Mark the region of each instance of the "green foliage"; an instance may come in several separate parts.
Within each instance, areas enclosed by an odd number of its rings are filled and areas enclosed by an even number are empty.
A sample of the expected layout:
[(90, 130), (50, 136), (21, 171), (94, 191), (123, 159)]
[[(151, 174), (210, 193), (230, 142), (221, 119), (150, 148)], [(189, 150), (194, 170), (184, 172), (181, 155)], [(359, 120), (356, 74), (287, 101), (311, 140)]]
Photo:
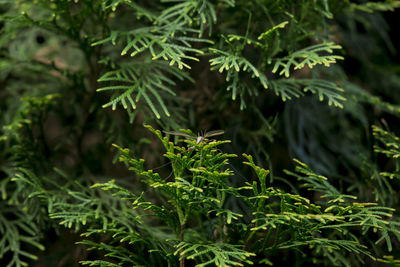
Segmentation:
[[(34, 222), (34, 218), (24, 210), (20, 210), (10, 206), (4, 201), (0, 201), (0, 207), (2, 212), (0, 218), (0, 231), (1, 235), (0, 242), (0, 247), (1, 255), (5, 255), (7, 253), (13, 253), (12, 257), (6, 266), (27, 266), (28, 262), (27, 260), (38, 260), (37, 256), (25, 250), (23, 246), (27, 244), (42, 250), (46, 248), (38, 242), (39, 238), (38, 239), (39, 230)], [(8, 217), (13, 217), (13, 220), (9, 220)]]
[(254, 264), (249, 260), (246, 259), (251, 256), (255, 256), (255, 253), (250, 253), (238, 248), (233, 245), (221, 243), (207, 244), (194, 244), (194, 245), (182, 242), (176, 246), (181, 252), (181, 255), (190, 259), (201, 258), (202, 263), (197, 265), (198, 267), (206, 266), (212, 264), (216, 266), (243, 266), (242, 262), (249, 264)]
[(110, 90), (115, 91), (125, 91), (121, 94), (116, 93), (114, 95), (109, 103), (103, 105), (103, 107), (111, 106), (114, 111), (118, 103), (122, 104), (124, 108), (129, 110), (128, 112), (132, 113), (136, 108), (136, 103), (140, 101), (142, 97), (156, 117), (160, 119), (161, 117), (157, 109), (154, 105), (154, 99), (158, 102), (157, 104), (164, 112), (166, 116), (171, 116), (164, 102), (165, 97), (163, 97), (159, 94), (165, 93), (173, 96), (177, 95), (168, 87), (175, 85), (174, 79), (167, 78), (163, 71), (179, 79), (188, 78), (185, 74), (176, 70), (160, 62), (154, 61), (149, 63), (131, 64), (127, 66), (124, 66), (115, 71), (108, 72), (99, 78), (98, 82), (114, 82), (126, 85), (114, 85), (100, 88), (96, 91), (106, 91)]
[(271, 86), (274, 90), (277, 95), (281, 95), (283, 101), (292, 99), (292, 97), (299, 97), (304, 95), (302, 91), (306, 92), (310, 92), (318, 95), (319, 100), (323, 101), (326, 97), (329, 105), (333, 105), (337, 107), (343, 108), (343, 102), (347, 99), (341, 94), (344, 90), (332, 82), (318, 79), (279, 79), (271, 82)]
[(281, 67), (282, 69), (279, 73), (279, 75), (283, 75), (286, 77), (290, 77), (290, 70), (292, 66), (295, 70), (305, 68), (307, 65), (310, 69), (319, 64), (321, 64), (328, 67), (332, 64), (336, 63), (336, 60), (344, 58), (342, 56), (332, 55), (319, 55), (322, 53), (330, 54), (333, 53), (333, 49), (341, 49), (341, 45), (336, 45), (331, 42), (314, 45), (305, 48), (294, 52), (283, 58), (277, 59), (277, 60), (272, 71), (273, 73), (277, 72)]
[[(375, 244), (385, 241), (388, 251), (392, 251), (393, 236), (400, 240), (400, 222), (391, 219), (394, 209), (371, 203), (356, 203), (357, 196), (342, 194), (328, 182), (326, 177), (316, 174), (305, 164), (297, 161), (296, 172), (286, 171), (288, 175), (296, 177), (305, 188), (321, 194), (319, 203), (312, 203), (308, 198), (267, 185), (266, 179), (270, 172), (254, 164), (252, 156), (244, 154), (246, 164), (253, 168), (258, 180), (238, 188), (228, 186), (228, 179), (233, 176), (229, 168), (228, 159), (236, 156), (220, 152), (214, 148), (226, 142), (214, 140), (202, 143), (188, 140), (186, 147), (176, 146), (159, 132), (148, 126), (164, 144), (166, 151), (164, 156), (171, 161), (171, 176), (163, 179), (158, 173), (144, 169), (144, 160), (138, 160), (132, 157), (128, 149), (119, 148), (122, 153), (119, 161), (126, 162), (131, 170), (143, 177), (143, 181), (156, 191), (162, 201), (146, 200), (145, 194), (135, 195), (125, 188), (116, 185), (114, 181), (92, 186), (108, 191), (112, 191), (114, 196), (132, 203), (142, 224), (147, 223), (153, 225), (151, 239), (143, 240), (143, 235), (117, 228), (109, 227), (104, 230), (89, 231), (85, 236), (110, 231), (117, 240), (131, 244), (138, 242), (151, 242), (154, 247), (148, 247), (148, 251), (159, 251), (170, 265), (178, 260), (169, 256), (179, 256), (180, 261), (194, 260), (198, 266), (214, 265), (219, 266), (240, 266), (253, 263), (252, 257), (263, 254), (267, 257), (276, 249), (294, 249), (305, 246), (311, 246), (315, 259), (323, 260), (327, 264), (352, 266), (349, 255), (355, 256), (357, 260), (362, 262), (363, 255), (375, 260), (374, 254), (377, 248), (371, 249), (366, 245), (363, 237), (371, 231), (380, 235)], [(108, 251), (106, 256), (112, 258), (118, 256), (122, 259), (117, 266), (141, 256), (119, 251), (119, 247), (85, 241), (84, 244), (90, 245), (95, 249)], [(225, 206), (228, 198), (235, 198), (245, 203), (252, 212), (250, 216), (233, 211)], [(203, 225), (203, 216), (207, 216), (210, 225)], [(90, 262), (85, 260), (85, 264), (97, 265), (97, 261)], [(148, 259), (154, 262), (157, 254)], [(170, 235), (169, 239), (164, 238)]]
[[(396, 90), (400, 85), (397, 39), (393, 38), (396, 21), (393, 13), (400, 5), (396, 0), (373, 1), (300, 0), (296, 1), (246, 0), (104, 0), (22, 0), (16, 1), (2, 0), (0, 7), (0, 265), (8, 267), (34, 265), (68, 266), (78, 264), (93, 266), (247, 266), (253, 265), (322, 266), (352, 266), (373, 265), (375, 261), (393, 265), (399, 265), (400, 222), (399, 217), (400, 141), (399, 137), (400, 94)], [(224, 129), (225, 135), (194, 134), (190, 129), (216, 130)], [(171, 131), (181, 129), (175, 137)]]
[(352, 4), (351, 7), (353, 9), (362, 10), (360, 11), (369, 12), (373, 12), (378, 10), (381, 11), (394, 11), (394, 9), (400, 7), (400, 3), (399, 1), (395, 1), (389, 0), (390, 1), (378, 2), (379, 3), (370, 2), (362, 4)]
[(133, 49), (134, 51), (129, 55), (132, 57), (146, 50), (149, 50), (153, 60), (162, 59), (169, 61), (171, 66), (177, 63), (179, 69), (183, 69), (183, 67), (190, 68), (188, 64), (184, 63), (183, 59), (189, 59), (198, 61), (198, 58), (184, 54), (189, 52), (202, 54), (203, 52), (197, 49), (191, 48), (190, 41), (202, 41), (201, 39), (186, 37), (184, 36), (180, 37), (170, 36), (178, 33), (187, 31), (196, 32), (189, 29), (183, 28), (179, 25), (176, 26), (171, 33), (172, 29), (156, 28), (148, 27), (136, 29), (127, 33), (119, 32), (111, 32), (110, 37), (92, 44), (94, 46), (110, 42), (114, 45), (118, 42), (119, 44), (120, 39), (126, 40), (126, 44), (121, 53), (121, 57), (127, 54), (129, 50)]

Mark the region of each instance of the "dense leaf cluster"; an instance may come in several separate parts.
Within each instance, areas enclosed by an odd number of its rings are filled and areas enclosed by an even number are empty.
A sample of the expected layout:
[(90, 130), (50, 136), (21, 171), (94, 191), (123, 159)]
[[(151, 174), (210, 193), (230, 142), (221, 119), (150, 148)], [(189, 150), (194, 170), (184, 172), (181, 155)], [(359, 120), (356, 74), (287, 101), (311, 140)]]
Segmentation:
[[(301, 266), (358, 266), (375, 263), (400, 265), (399, 174), (400, 141), (399, 137), (400, 96), (397, 89), (400, 85), (399, 64), (391, 33), (393, 14), (400, 5), (400, 1), (272, 0), (34, 0), (0, 0), (0, 265), (10, 267), (36, 264), (106, 266), (245, 266), (253, 265)], [(225, 135), (211, 138), (185, 129), (224, 129)], [(182, 132), (175, 137), (170, 130)]]

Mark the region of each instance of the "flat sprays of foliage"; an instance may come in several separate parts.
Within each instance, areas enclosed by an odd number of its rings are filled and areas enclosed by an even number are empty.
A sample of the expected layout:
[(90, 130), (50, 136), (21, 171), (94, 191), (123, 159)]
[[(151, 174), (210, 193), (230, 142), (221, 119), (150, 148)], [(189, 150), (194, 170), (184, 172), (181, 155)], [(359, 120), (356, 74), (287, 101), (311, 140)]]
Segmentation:
[[(270, 265), (307, 266), (358, 266), (374, 264), (399, 265), (399, 146), (400, 86), (399, 65), (393, 32), (399, 1), (273, 0), (138, 0), (0, 0), (0, 266), (79, 266), (228, 266)], [(207, 138), (207, 134), (198, 136), (188, 129), (210, 130), (223, 129), (225, 134)], [(179, 130), (178, 136), (169, 134)]]

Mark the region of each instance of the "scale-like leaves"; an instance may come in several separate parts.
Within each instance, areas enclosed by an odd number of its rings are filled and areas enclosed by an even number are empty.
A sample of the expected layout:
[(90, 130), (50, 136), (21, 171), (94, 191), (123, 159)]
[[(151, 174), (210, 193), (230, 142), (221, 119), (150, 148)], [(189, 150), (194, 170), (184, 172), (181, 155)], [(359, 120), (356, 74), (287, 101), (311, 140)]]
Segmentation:
[(366, 255), (372, 259), (375, 260), (375, 259), (367, 249), (367, 247), (363, 245), (356, 241), (350, 240), (333, 240), (326, 238), (313, 238), (309, 240), (299, 241), (295, 241), (288, 245), (281, 246), (281, 248), (290, 248), (307, 245), (308, 246), (315, 247), (319, 250), (323, 249), (323, 254), (333, 259), (332, 263), (338, 263), (332, 255), (334, 251), (345, 250), (351, 253), (362, 254)]
[(235, 53), (229, 52), (214, 48), (210, 48), (210, 51), (217, 56), (209, 60), (211, 66), (211, 70), (217, 70), (222, 73), (222, 72), (226, 71), (226, 81), (230, 83), (227, 87), (227, 91), (232, 91), (232, 100), (235, 100), (238, 94), (239, 94), (241, 101), (241, 105), (240, 107), (242, 111), (246, 107), (244, 97), (245, 94), (253, 95), (257, 95), (257, 85), (253, 85), (246, 82), (241, 79), (239, 75), (244, 72), (250, 73), (251, 78), (256, 79), (264, 88), (268, 88), (268, 81), (266, 76), (252, 64), (252, 63), (242, 56)]
[(388, 0), (390, 1), (374, 2), (369, 2), (360, 4), (352, 3), (350, 5), (349, 9), (353, 11), (357, 10), (365, 12), (369, 12), (371, 13), (375, 11), (394, 11), (395, 9), (400, 7), (400, 1), (396, 1)]
[(373, 134), (375, 138), (379, 141), (379, 145), (375, 145), (374, 148), (375, 152), (384, 154), (388, 157), (390, 157), (396, 159), (400, 158), (400, 138), (389, 132), (381, 128), (376, 126), (372, 126)]
[[(103, 260), (87, 261), (82, 261), (80, 262), (82, 265), (108, 267), (125, 266), (128, 264), (134, 266), (145, 263), (141, 260), (136, 259), (135, 255), (132, 255), (129, 250), (123, 247), (119, 246), (115, 246), (103, 243), (98, 243), (86, 240), (78, 243), (89, 246), (89, 250), (97, 250), (105, 252), (105, 257), (106, 257), (112, 260), (108, 261)], [(118, 263), (113, 263), (113, 261), (118, 260)]]
[(285, 170), (286, 174), (296, 177), (303, 182), (303, 186), (311, 190), (318, 192), (323, 193), (322, 197), (332, 199), (328, 202), (336, 203), (337, 202), (344, 202), (344, 199), (355, 199), (356, 197), (350, 195), (346, 195), (342, 194), (333, 186), (328, 182), (326, 177), (319, 175), (314, 172), (305, 164), (301, 162), (296, 159), (293, 160), (298, 164), (296, 167), (296, 173), (289, 171)]
[[(123, 0), (67, 0), (59, 1), (1, 0), (0, 25), (0, 83), (1, 115), (0, 152), (0, 255), (6, 260), (34, 258), (41, 230), (67, 234), (76, 229), (88, 240), (80, 243), (95, 250), (81, 264), (95, 266), (174, 266), (179, 265), (236, 266), (265, 263), (283, 265), (277, 258), (282, 254), (295, 256), (296, 264), (356, 266), (379, 257), (387, 264), (397, 264), (395, 247), (400, 236), (398, 219), (395, 212), (399, 172), (399, 139), (387, 130), (372, 129), (376, 138), (375, 151), (388, 157), (371, 157), (371, 146), (340, 146), (335, 131), (346, 133), (338, 138), (356, 144), (369, 139), (368, 126), (377, 116), (400, 115), (393, 89), (400, 83), (389, 54), (363, 68), (361, 77), (350, 70), (349, 78), (336, 72), (341, 66), (326, 68), (340, 59), (340, 47), (327, 40), (343, 44), (345, 52), (363, 65), (383, 51), (374, 36), (380, 36), (390, 49), (391, 45), (382, 17), (358, 11), (391, 10), (400, 4), (393, 0), (358, 4), (347, 1), (310, 0), (297, 1), (173, 0), (147, 1)], [(167, 164), (149, 170), (143, 159), (133, 157), (128, 149), (119, 148), (116, 157), (134, 173), (129, 179), (120, 178), (127, 174), (107, 165), (108, 149), (101, 144), (116, 142), (130, 147), (132, 152), (142, 151), (142, 145), (152, 140), (140, 137), (140, 130), (123, 126), (127, 114), (97, 109), (105, 97), (111, 97), (104, 106), (115, 108), (120, 105), (127, 109), (131, 120), (136, 116), (136, 122), (154, 121), (165, 130), (179, 129), (186, 120), (191, 125), (221, 126), (234, 141), (232, 146), (216, 131), (198, 136), (185, 129), (173, 139), (148, 126), (164, 144)], [(281, 151), (293, 153), (312, 167), (298, 161), (296, 169), (281, 178), (274, 166), (289, 166)], [(247, 167), (233, 173), (235, 155), (224, 153), (224, 149), (254, 151), (256, 157), (245, 155)], [(232, 111), (236, 107), (220, 89), (225, 86), (233, 100), (240, 98), (240, 108), (250, 107), (243, 116), (252, 119), (243, 121)], [(144, 151), (143, 157), (152, 160), (160, 147), (152, 142), (151, 148)], [(182, 70), (192, 68), (191, 75), (201, 82), (192, 88), (183, 80), (191, 78)], [(362, 200), (374, 198), (381, 203), (356, 203), (356, 197), (347, 192), (360, 194)], [(316, 97), (344, 110), (331, 108), (314, 101)], [(349, 79), (368, 86), (368, 91), (350, 83)], [(292, 103), (279, 102), (303, 96), (311, 96)], [(61, 95), (53, 106), (50, 95)], [(286, 133), (289, 137), (288, 145), (280, 138)], [(116, 178), (103, 183), (104, 175)], [(67, 53), (71, 46), (79, 54)], [(284, 123), (278, 123), (282, 109)], [(386, 202), (385, 195), (392, 195), (390, 203)], [(392, 105), (381, 99), (394, 99)], [(208, 71), (207, 60), (215, 72)], [(393, 249), (392, 256), (382, 256)], [(81, 63), (78, 69), (71, 62)], [(208, 35), (212, 42), (201, 38)], [(334, 18), (340, 13), (340, 23)], [(273, 134), (280, 137), (274, 143)], [(248, 173), (254, 169), (254, 179)], [(50, 259), (42, 253), (43, 261)], [(207, 58), (200, 59), (206, 50)], [(187, 103), (180, 96), (188, 97)], [(24, 263), (13, 261), (17, 266)]]
[[(0, 259), (7, 255), (10, 256), (8, 264), (3, 266), (11, 267), (12, 266), (27, 266), (30, 259), (36, 260), (39, 258), (27, 249), (27, 245), (44, 251), (45, 247), (39, 243), (39, 228), (34, 217), (23, 210), (23, 206), (10, 205), (4, 198), (0, 202)], [(7, 219), (10, 217), (14, 219)]]
[(328, 182), (326, 177), (316, 174), (305, 164), (297, 160), (295, 161), (299, 164), (296, 168), (298, 174), (287, 171), (285, 172), (296, 177), (301, 181), (304, 181), (304, 186), (310, 190), (316, 191), (325, 194), (320, 197), (323, 198), (331, 198), (325, 205), (328, 205), (323, 212), (334, 212), (335, 215), (343, 216), (344, 221), (333, 225), (326, 225), (321, 227), (321, 229), (335, 229), (340, 232), (345, 231), (345, 228), (360, 227), (364, 234), (371, 229), (375, 232), (379, 231), (381, 236), (376, 242), (376, 244), (385, 239), (389, 251), (392, 251), (392, 239), (390, 235), (394, 235), (400, 241), (400, 223), (391, 219), (394, 209), (387, 207), (380, 206), (376, 203), (361, 203), (353, 202), (356, 198), (355, 196), (342, 194)]
[(374, 146), (374, 152), (386, 155), (394, 164), (394, 168), (390, 171), (383, 171), (376, 175), (371, 178), (378, 181), (379, 188), (380, 190), (375, 189), (377, 198), (382, 199), (390, 199), (393, 201), (397, 201), (397, 197), (394, 195), (395, 191), (392, 186), (389, 179), (400, 179), (400, 138), (394, 134), (377, 126), (372, 126), (372, 129), (374, 137), (378, 142)]
[(383, 100), (382, 98), (372, 94), (363, 88), (356, 84), (345, 80), (341, 83), (344, 89), (347, 98), (360, 103), (366, 103), (377, 107), (396, 116), (400, 116), (400, 105), (391, 103)]
[(227, 76), (225, 80), (230, 81), (232, 75), (230, 71), (234, 71), (238, 72), (242, 71), (250, 73), (252, 78), (258, 79), (264, 88), (268, 88), (268, 84), (266, 76), (260, 71), (251, 63), (245, 58), (239, 55), (234, 54), (229, 52), (214, 48), (210, 48), (210, 51), (219, 56), (210, 59), (211, 70), (216, 70), (217, 68), (219, 72), (227, 71)]
[(137, 18), (145, 17), (150, 21), (154, 21), (156, 17), (156, 15), (151, 11), (135, 2), (131, 0), (106, 0), (101, 2), (102, 8), (103, 10), (108, 11), (108, 9), (111, 9), (114, 13), (120, 5), (126, 5), (130, 7), (135, 13)]
[(329, 81), (313, 78), (315, 79), (285, 79), (271, 80), (269, 84), (270, 84), (270, 88), (274, 90), (277, 95), (280, 95), (283, 101), (289, 100), (293, 97), (301, 97), (305, 93), (309, 92), (317, 95), (320, 101), (327, 100), (329, 105), (333, 105), (340, 108), (343, 108), (343, 102), (347, 100), (343, 95), (344, 90), (335, 83)]
[(284, 57), (276, 59), (274, 65), (272, 72), (275, 73), (279, 71), (279, 75), (283, 75), (289, 78), (292, 67), (295, 70), (301, 69), (307, 66), (307, 67), (312, 68), (317, 65), (321, 64), (328, 67), (332, 64), (336, 63), (337, 60), (344, 59), (342, 56), (335, 55), (331, 55), (335, 49), (341, 49), (342, 47), (332, 42), (326, 42), (314, 45), (295, 51)]
[(198, 244), (185, 242), (181, 242), (175, 246), (177, 249), (174, 254), (177, 255), (179, 254), (181, 258), (193, 259), (202, 263), (200, 263), (195, 266), (201, 267), (210, 265), (215, 266), (244, 266), (243, 263), (252, 264), (254, 263), (248, 259), (256, 254), (241, 249), (239, 245), (235, 245), (223, 243)]
[[(399, 222), (391, 219), (394, 209), (380, 206), (375, 203), (360, 203), (352, 202), (357, 198), (354, 196), (341, 194), (337, 189), (328, 182), (326, 177), (316, 174), (305, 164), (297, 160), (296, 173), (286, 171), (287, 174), (297, 177), (307, 189), (321, 193), (320, 199), (328, 199), (328, 201), (319, 201), (318, 205), (312, 204), (310, 200), (299, 195), (287, 193), (282, 190), (271, 187), (265, 188), (265, 179), (266, 171), (253, 163), (252, 157), (245, 155), (248, 160), (246, 164), (251, 166), (256, 172), (259, 183), (254, 182), (240, 189), (252, 190), (254, 196), (248, 198), (248, 202), (254, 211), (250, 231), (256, 233), (277, 231), (277, 235), (281, 232), (291, 232), (295, 230), (300, 238), (296, 240), (285, 240), (283, 236), (275, 237), (274, 246), (281, 248), (292, 248), (303, 245), (311, 245), (316, 253), (324, 255), (334, 264), (341, 262), (347, 266), (348, 262), (343, 260), (344, 254), (338, 251), (343, 249), (349, 253), (357, 253), (359, 258), (362, 253), (375, 260), (367, 247), (358, 240), (354, 240), (352, 232), (361, 232), (365, 234), (369, 231), (379, 232), (380, 236), (374, 244), (379, 244), (382, 240), (386, 241), (388, 251), (392, 250), (393, 237), (400, 238)], [(269, 233), (261, 243), (265, 244), (269, 242), (270, 235)], [(339, 239), (331, 240), (331, 235), (337, 235)], [(273, 204), (275, 198), (279, 199), (277, 205)], [(280, 243), (276, 241), (282, 239)]]
[[(184, 28), (182, 25), (172, 24), (156, 27), (157, 26), (148, 27), (144, 27), (132, 30), (128, 32), (114, 31), (111, 32), (109, 37), (93, 43), (92, 46), (94, 46), (110, 42), (114, 45), (119, 44), (123, 45), (121, 55), (125, 55), (129, 52), (131, 57), (148, 50), (153, 60), (161, 59), (169, 61), (170, 65), (177, 64), (179, 69), (183, 69), (183, 67), (190, 68), (188, 64), (183, 61), (187, 59), (198, 61), (198, 58), (190, 55), (188, 53), (203, 55), (203, 51), (192, 47), (191, 42), (209, 42), (203, 39), (187, 36), (190, 32), (195, 33), (198, 31), (188, 28)], [(182, 32), (186, 34), (181, 35)]]
[(202, 36), (206, 27), (208, 27), (209, 35), (211, 35), (212, 29), (213, 24), (215, 24), (217, 20), (214, 4), (207, 0), (164, 0), (164, 2), (175, 3), (174, 5), (164, 10), (158, 18), (157, 17), (156, 23), (161, 24), (175, 24), (192, 25), (190, 26), (199, 25), (199, 36)]
[(137, 103), (143, 99), (157, 118), (160, 118), (160, 109), (164, 112), (166, 116), (171, 116), (163, 99), (165, 94), (174, 95), (176, 94), (170, 87), (175, 85), (174, 79), (182, 80), (185, 78), (189, 78), (186, 74), (171, 66), (163, 62), (153, 61), (153, 62), (131, 63), (133, 64), (126, 65), (117, 70), (107, 72), (98, 79), (99, 82), (109, 82), (114, 85), (99, 88), (97, 91), (111, 91), (115, 93), (111, 96), (111, 101), (103, 105), (103, 107), (107, 107), (111, 106), (114, 111), (116, 108), (117, 104), (121, 104), (126, 109), (131, 112), (137, 107)]

